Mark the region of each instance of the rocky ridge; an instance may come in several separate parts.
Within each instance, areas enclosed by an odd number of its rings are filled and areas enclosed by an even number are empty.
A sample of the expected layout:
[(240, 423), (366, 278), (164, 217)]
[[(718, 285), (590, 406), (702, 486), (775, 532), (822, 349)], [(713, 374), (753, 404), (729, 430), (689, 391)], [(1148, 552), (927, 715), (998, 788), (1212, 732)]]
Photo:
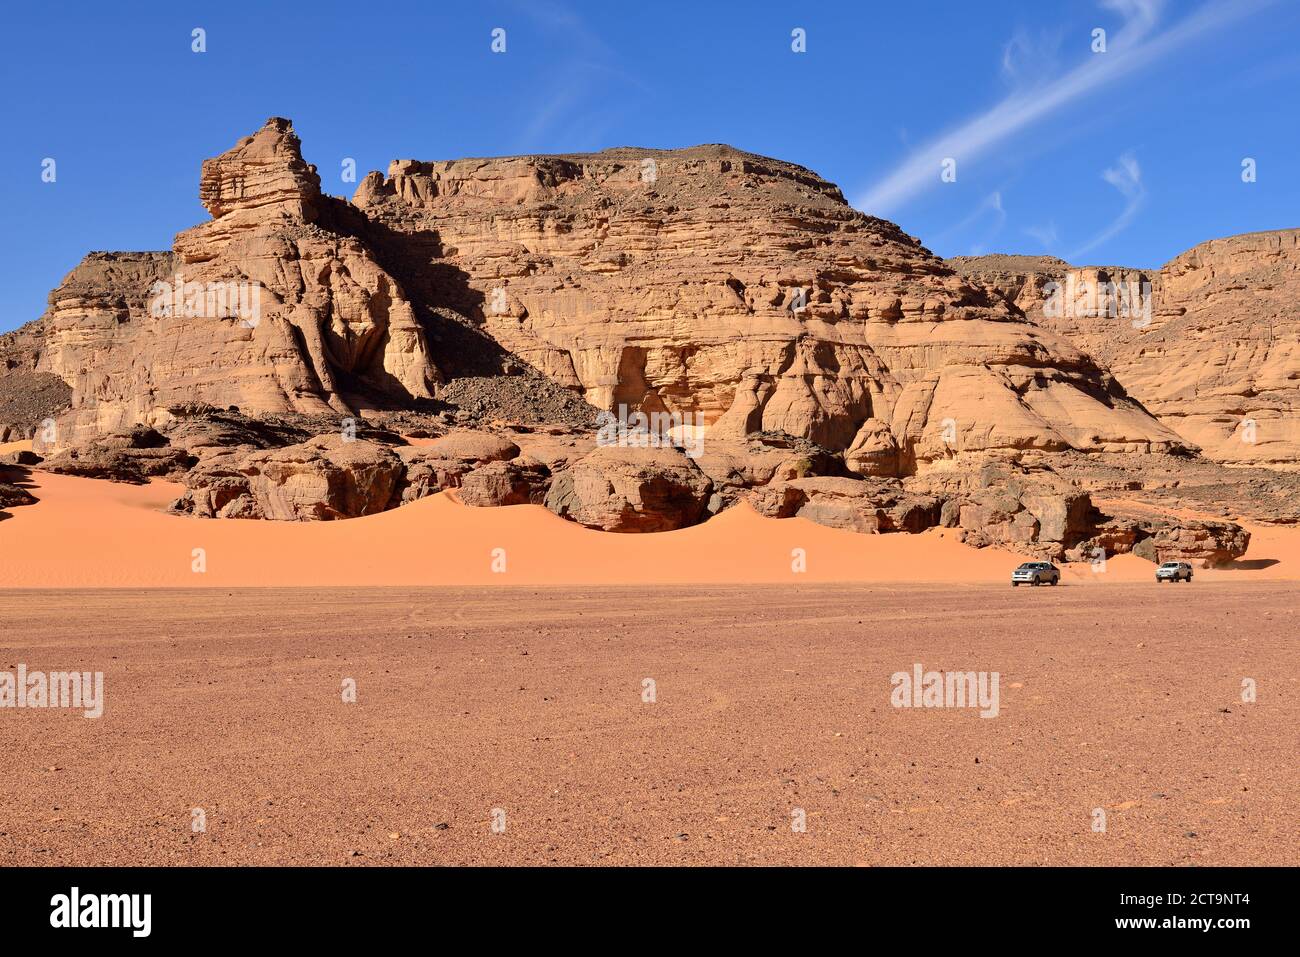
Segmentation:
[[(1075, 267), (1051, 257), (991, 256), (951, 260), (958, 272), (991, 285), (1008, 304), (1035, 323), (1067, 339), (1109, 371), (1135, 400), (1209, 459), (1230, 464), (1300, 465), (1300, 229), (1245, 234), (1205, 242), (1174, 258), (1160, 270), (1150, 272), (1120, 267)], [(1140, 309), (1126, 315), (1121, 300), (1110, 308), (1094, 291), (1108, 284), (1135, 290)], [(1061, 290), (1061, 300), (1051, 309), (1050, 282)]]
[[(288, 121), (276, 118), (201, 169), (200, 196), (212, 219), (180, 234), (167, 253), (92, 253), (56, 288), (41, 319), (0, 339), (0, 411), (15, 419), (10, 435), (33, 436), (47, 469), (137, 482), (167, 474), (187, 485), (174, 510), (204, 517), (322, 520), (372, 514), (448, 488), (473, 505), (541, 503), (577, 523), (612, 531), (658, 531), (689, 526), (741, 501), (774, 518), (795, 516), (871, 534), (952, 527), (974, 545), (1001, 544), (1050, 558), (1079, 558), (1101, 540), (1133, 551), (1164, 533), (1161, 546), (1228, 562), (1245, 549), (1239, 528), (1192, 524), (1162, 533), (1150, 517), (1124, 521), (1093, 506), (1089, 484), (1100, 461), (1182, 463), (1218, 468), (1195, 453), (1232, 405), (1204, 367), (1166, 395), (1137, 368), (1154, 343), (1102, 323), (1055, 322), (1039, 305), (1045, 284), (1069, 276), (1068, 264), (1024, 256), (942, 261), (892, 224), (854, 211), (834, 186), (804, 168), (722, 146), (425, 162), (402, 160), (363, 179), (351, 203), (325, 194)], [(1252, 370), (1259, 426), (1269, 429), (1270, 464), (1287, 461), (1293, 374), (1277, 276), (1290, 270), (1295, 241), (1238, 238), (1181, 257), (1154, 278), (1157, 332), (1181, 316), (1217, 344), (1230, 370)], [(1207, 313), (1244, 294), (1259, 295), (1275, 332), (1264, 352), (1231, 348), (1230, 327)], [(599, 427), (612, 416), (663, 416), (687, 426), (609, 445)], [(1182, 361), (1174, 331), (1160, 361)]]

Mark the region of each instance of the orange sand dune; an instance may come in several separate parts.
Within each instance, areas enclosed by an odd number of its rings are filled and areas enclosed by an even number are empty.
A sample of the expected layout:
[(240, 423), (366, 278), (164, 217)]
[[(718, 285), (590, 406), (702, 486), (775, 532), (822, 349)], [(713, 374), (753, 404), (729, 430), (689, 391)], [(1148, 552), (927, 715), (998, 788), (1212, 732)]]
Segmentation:
[[(298, 523), (195, 519), (162, 512), (182, 487), (163, 481), (140, 487), (33, 471), (30, 484), (40, 503), (14, 509), (0, 525), (0, 587), (303, 586), (612, 584), (663, 583), (787, 583), (848, 581), (1005, 582), (1022, 556), (998, 549), (977, 550), (959, 543), (951, 531), (935, 530), (922, 534), (863, 535), (827, 528), (801, 519), (771, 520), (745, 507), (732, 508), (703, 525), (674, 532), (645, 535), (603, 533), (578, 527), (537, 506), (469, 508), (443, 493), (380, 515), (338, 522)], [(1197, 572), (1198, 578), (1241, 580), (1300, 577), (1300, 532), (1289, 529), (1256, 529), (1249, 557), (1242, 568)], [(1066, 567), (1063, 585), (1152, 579), (1153, 565), (1132, 555), (1109, 559), (1103, 574), (1086, 565)], [(504, 549), (505, 572), (493, 572), (495, 549)], [(794, 572), (795, 548), (806, 555), (806, 572)], [(193, 571), (195, 549), (203, 549), (206, 571)]]

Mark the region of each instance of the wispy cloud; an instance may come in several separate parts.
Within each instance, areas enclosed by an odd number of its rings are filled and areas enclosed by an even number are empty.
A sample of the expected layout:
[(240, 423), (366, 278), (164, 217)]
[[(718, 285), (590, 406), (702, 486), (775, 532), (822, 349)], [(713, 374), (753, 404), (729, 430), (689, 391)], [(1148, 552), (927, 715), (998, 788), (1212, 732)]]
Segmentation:
[(1051, 250), (1057, 242), (1059, 237), (1057, 226), (1054, 221), (1050, 221), (1046, 224), (1041, 226), (1028, 226), (1023, 228), (1024, 233), (1038, 241), (1045, 250)]
[(913, 151), (901, 164), (862, 195), (854, 205), (871, 214), (882, 215), (898, 207), (927, 187), (939, 184), (940, 163), (949, 156), (967, 163), (990, 148), (1085, 95), (1152, 63), (1192, 40), (1267, 5), (1272, 0), (1237, 0), (1231, 3), (1209, 2), (1163, 31), (1154, 31), (1163, 7), (1163, 0), (1103, 0), (1102, 6), (1122, 16), (1123, 25), (1108, 38), (1106, 53), (1090, 53), (1085, 61), (1054, 80), (1020, 88), (988, 110), (963, 122), (958, 128)]
[(984, 230), (979, 239), (971, 245), (970, 255), (979, 255), (986, 251), (988, 246), (999, 233), (1005, 224), (1007, 217), (1003, 204), (1001, 190), (996, 190), (989, 194), (966, 216), (934, 237), (933, 242), (937, 244), (944, 242), (947, 238), (960, 235), (967, 232), (976, 225), (987, 221), (989, 225)]
[(591, 134), (593, 122), (585, 111), (590, 105), (595, 91), (607, 91), (616, 85), (628, 89), (645, 90), (644, 84), (621, 69), (618, 53), (568, 5), (550, 0), (528, 0), (513, 5), (556, 50), (563, 50), (565, 55), (554, 60), (545, 83), (539, 84), (528, 108), (526, 121), (519, 124), (516, 149), (532, 151), (546, 148), (557, 128), (578, 127)]
[(1131, 152), (1126, 152), (1119, 157), (1115, 166), (1104, 169), (1101, 178), (1118, 190), (1125, 199), (1124, 210), (1107, 227), (1079, 248), (1064, 258), (1073, 262), (1086, 253), (1117, 235), (1129, 226), (1145, 201), (1146, 193), (1139, 164)]
[(1024, 29), (1017, 29), (1004, 47), (1001, 62), (1001, 74), (1004, 81), (1014, 89), (1020, 90), (1043, 83), (1058, 71), (1060, 62), (1060, 47), (1064, 37), (1063, 31), (1057, 30), (1032, 34)]
[(612, 59), (616, 54), (598, 33), (589, 28), (584, 19), (568, 5), (551, 0), (525, 0), (512, 5), (516, 10), (532, 19), (537, 26), (551, 34), (570, 40), (570, 46), (582, 55), (603, 59)]
[(994, 214), (990, 227), (977, 242), (971, 245), (971, 255), (981, 255), (988, 251), (991, 243), (1001, 231), (1006, 222), (1007, 216), (1002, 204), (1002, 196), (1000, 191), (996, 191), (988, 197), (986, 204), (988, 209)]
[(557, 72), (543, 98), (531, 111), (528, 123), (518, 132), (517, 143), (524, 148), (535, 148), (558, 121), (567, 115), (584, 100), (587, 92), (590, 88), (590, 79), (597, 71), (584, 62), (564, 64)]

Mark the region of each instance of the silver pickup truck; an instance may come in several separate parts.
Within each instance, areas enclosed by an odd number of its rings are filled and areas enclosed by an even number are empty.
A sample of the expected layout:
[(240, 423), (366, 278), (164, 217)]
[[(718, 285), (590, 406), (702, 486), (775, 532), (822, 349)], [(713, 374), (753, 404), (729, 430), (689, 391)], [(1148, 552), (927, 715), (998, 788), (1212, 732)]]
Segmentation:
[(1023, 583), (1036, 586), (1047, 583), (1054, 586), (1059, 583), (1060, 574), (1059, 569), (1050, 562), (1026, 562), (1017, 567), (1012, 573), (1011, 584), (1014, 588)]

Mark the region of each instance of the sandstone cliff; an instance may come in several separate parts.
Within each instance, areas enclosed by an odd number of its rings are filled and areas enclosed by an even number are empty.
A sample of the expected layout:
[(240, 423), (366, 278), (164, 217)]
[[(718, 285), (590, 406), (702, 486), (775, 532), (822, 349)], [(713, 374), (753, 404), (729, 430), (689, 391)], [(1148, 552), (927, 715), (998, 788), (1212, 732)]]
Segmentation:
[[(1203, 511), (1208, 496), (1222, 515), (1242, 514), (1253, 493), (1255, 520), (1294, 521), (1293, 486), (1268, 469), (1240, 471), (1243, 492), (1229, 509), (1223, 468), (1195, 456), (1198, 446), (1220, 461), (1276, 465), (1297, 462), (1297, 232), (1262, 234), (1204, 243), (1152, 274), (1120, 267), (1075, 267), (1054, 258), (999, 256), (942, 261), (894, 225), (849, 208), (837, 187), (804, 168), (722, 146), (425, 162), (402, 160), (363, 178), (351, 203), (325, 194), (288, 121), (275, 118), (202, 167), (198, 192), (212, 219), (178, 235), (170, 252), (92, 253), (63, 280), (41, 319), (0, 339), (0, 430), (35, 439), (46, 469), (132, 481), (171, 474), (188, 486), (176, 510), (202, 517), (322, 520), (369, 514), (450, 488), (472, 505), (544, 504), (569, 520), (612, 531), (657, 531), (692, 525), (741, 500), (774, 517), (798, 516), (871, 534), (951, 527), (973, 544), (1003, 543), (1042, 557), (1087, 559), (1096, 547), (1232, 561), (1249, 540), (1232, 523), (1192, 522), (1171, 529), (1093, 507), (1090, 490), (1124, 501), (1156, 487)], [(680, 415), (699, 432), (632, 446), (605, 447), (596, 413)], [(1098, 313), (1086, 290), (1111, 281), (1139, 291), (1122, 316)], [(1046, 307), (1053, 282), (1065, 289), (1052, 310)], [(1234, 437), (1249, 424), (1254, 442)]]
[[(1236, 464), (1294, 464), (1300, 461), (1300, 229), (1248, 234), (1201, 243), (1152, 273), (1120, 267), (1076, 267), (1049, 257), (989, 256), (951, 261), (959, 272), (994, 286), (1007, 302), (1031, 320), (1064, 337), (1105, 367), (1146, 409), (1213, 460)], [(1107, 283), (1150, 290), (1150, 305), (1133, 314), (1089, 307), (1090, 290)], [(1057, 283), (1063, 291), (1065, 308), (1044, 310), (1050, 299), (1049, 283)]]
[(161, 425), (174, 405), (194, 401), (264, 413), (340, 414), (431, 399), (448, 377), (476, 373), (537, 374), (580, 393), (591, 406), (699, 415), (716, 438), (778, 430), (848, 454), (851, 468), (874, 475), (906, 475), (963, 452), (1004, 449), (1161, 450), (1177, 447), (1179, 438), (1147, 414), (1089, 357), (956, 272), (892, 224), (855, 212), (833, 185), (799, 167), (717, 145), (676, 151), (618, 149), (597, 154), (393, 164), (387, 176), (367, 175), (351, 205), (324, 195), (288, 121), (276, 119), (203, 167), (199, 193), (213, 219), (179, 235), (171, 253), (92, 254), (55, 291), (43, 321), (40, 368), (71, 386), (71, 410), (60, 419), (60, 444), (138, 423)]
[(851, 459), (873, 474), (904, 475), (961, 451), (1026, 448), (1167, 449), (1179, 439), (1126, 398), (1116, 383), (1068, 342), (1033, 325), (982, 286), (964, 279), (891, 223), (860, 214), (846, 204), (838, 189), (803, 168), (717, 145), (674, 151), (620, 149), (591, 154), (422, 163), (402, 160), (362, 181), (354, 203), (402, 252), (406, 274), (423, 277), (417, 295), (471, 315), (503, 347), (596, 405), (702, 416), (713, 437), (735, 437), (767, 429), (807, 438), (832, 450), (852, 450)]
[(38, 325), (41, 341), (36, 370), (60, 377), (71, 389), (71, 409), (59, 419), (58, 446), (138, 423), (157, 425), (167, 421), (169, 406), (196, 401), (263, 412), (350, 413), (355, 392), (405, 402), (429, 398), (439, 376), (401, 287), (379, 266), (363, 243), (331, 223), (329, 214), (341, 203), (322, 196), (314, 168), (302, 162), (297, 138), (286, 120), (274, 119), (226, 153), (203, 164), (199, 194), (214, 219), (178, 236), (172, 253), (92, 253), (51, 293), (49, 309)]

